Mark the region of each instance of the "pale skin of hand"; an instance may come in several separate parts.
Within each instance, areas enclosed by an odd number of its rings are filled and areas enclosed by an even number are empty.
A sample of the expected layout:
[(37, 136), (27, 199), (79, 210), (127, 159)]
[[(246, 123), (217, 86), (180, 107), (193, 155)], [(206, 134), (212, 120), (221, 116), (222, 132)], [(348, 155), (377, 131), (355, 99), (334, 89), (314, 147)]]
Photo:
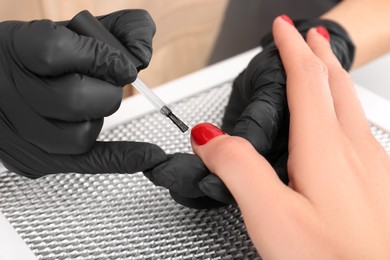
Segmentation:
[(343, 70), (337, 59), (333, 54), (328, 41), (314, 29), (310, 30), (305, 41), (292, 25), (278, 17), (273, 24), (274, 39), (279, 50), (287, 75), (287, 93), (289, 108), (291, 113), (288, 168), (290, 182), (289, 186), (284, 185), (278, 178), (273, 168), (245, 139), (221, 134), (200, 146), (191, 138), (194, 152), (200, 157), (210, 170), (221, 178), (236, 199), (251, 239), (261, 255), (265, 259), (390, 259), (390, 157), (372, 134), (347, 72)]

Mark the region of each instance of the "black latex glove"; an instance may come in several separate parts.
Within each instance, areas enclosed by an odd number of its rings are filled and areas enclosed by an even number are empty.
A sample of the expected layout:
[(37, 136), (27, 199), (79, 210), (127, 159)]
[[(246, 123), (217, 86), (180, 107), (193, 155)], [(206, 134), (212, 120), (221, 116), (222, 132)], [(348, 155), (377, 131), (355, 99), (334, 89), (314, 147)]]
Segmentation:
[[(257, 151), (265, 157), (274, 167), (280, 178), (284, 183), (288, 184), (287, 165), (287, 154), (289, 119), (289, 115), (285, 90), (286, 78), (283, 65), (271, 34), (263, 39), (263, 51), (253, 58), (245, 70), (239, 74), (233, 83), (232, 92), (223, 119), (222, 129), (228, 134), (240, 136), (250, 141)], [(172, 159), (154, 169), (147, 172), (146, 176), (156, 184), (170, 189), (172, 197), (179, 203), (189, 207), (206, 208), (234, 203), (232, 196), (220, 179), (214, 175), (209, 173), (207, 169), (195, 155), (189, 155), (185, 164)], [(295, 21), (296, 26), (304, 37), (309, 29), (321, 25), (328, 29), (331, 39), (331, 47), (345, 69), (348, 70), (351, 66), (354, 55), (354, 46), (346, 31), (334, 22), (316, 19), (312, 20)], [(179, 156), (173, 154), (173, 158)]]
[[(0, 23), (0, 157), (6, 168), (31, 178), (37, 178), (47, 174), (65, 172), (97, 173), (114, 172), (118, 173), (142, 171), (166, 160), (166, 155), (160, 148), (152, 144), (129, 142), (95, 142), (103, 124), (103, 117), (110, 115), (118, 109), (122, 98), (122, 86), (135, 80), (138, 70), (124, 54), (98, 40), (78, 35), (65, 27), (66, 22), (55, 23), (48, 20), (39, 20), (30, 22), (8, 21)], [(141, 10), (125, 10), (97, 18), (143, 63), (139, 68), (146, 68), (152, 55), (152, 41), (155, 31), (155, 25), (148, 13)]]

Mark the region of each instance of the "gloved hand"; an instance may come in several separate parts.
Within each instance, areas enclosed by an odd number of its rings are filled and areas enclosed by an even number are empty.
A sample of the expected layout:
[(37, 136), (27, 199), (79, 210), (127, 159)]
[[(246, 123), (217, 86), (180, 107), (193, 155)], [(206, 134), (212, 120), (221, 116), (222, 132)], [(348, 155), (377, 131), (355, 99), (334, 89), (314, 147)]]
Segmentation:
[[(251, 142), (258, 152), (264, 156), (274, 167), (280, 178), (284, 183), (288, 184), (287, 165), (287, 152), (289, 121), (289, 114), (285, 90), (286, 78), (283, 66), (271, 34), (262, 40), (263, 51), (254, 57), (244, 71), (240, 73), (233, 83), (232, 92), (223, 119), (222, 130), (231, 135), (241, 136)], [(235, 203), (234, 199), (221, 180), (214, 175), (209, 173), (207, 169), (195, 155), (189, 155), (185, 164), (172, 159), (180, 155), (173, 155), (170, 160), (146, 172), (146, 176), (156, 184), (168, 188), (172, 196), (177, 202), (189, 207), (200, 208), (206, 208)], [(346, 31), (335, 22), (316, 19), (312, 20), (297, 21), (293, 23), (304, 37), (309, 29), (318, 26), (323, 26), (329, 31), (332, 48), (342, 65), (346, 70), (350, 69), (354, 55), (354, 46)]]
[[(131, 173), (150, 168), (166, 159), (165, 153), (158, 147), (152, 144), (129, 142), (95, 142), (103, 124), (103, 117), (110, 115), (118, 109), (122, 98), (122, 86), (135, 80), (138, 70), (125, 55), (99, 40), (78, 35), (65, 27), (66, 22), (57, 23), (47, 20), (38, 20), (30, 22), (8, 21), (0, 23), (0, 151), (0, 159), (7, 168), (27, 177), (36, 178), (47, 174), (64, 172), (97, 173), (115, 172), (120, 173)], [(141, 10), (124, 10), (97, 18), (143, 63), (138, 69), (146, 68), (152, 55), (152, 41), (155, 31), (155, 25), (148, 13)]]

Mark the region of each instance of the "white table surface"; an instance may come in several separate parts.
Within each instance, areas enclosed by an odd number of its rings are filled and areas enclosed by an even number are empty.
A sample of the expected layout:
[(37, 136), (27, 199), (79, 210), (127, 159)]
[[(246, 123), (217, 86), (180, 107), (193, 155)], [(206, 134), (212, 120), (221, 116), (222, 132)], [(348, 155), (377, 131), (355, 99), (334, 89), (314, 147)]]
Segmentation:
[[(257, 48), (244, 53), (183, 77), (162, 85), (154, 89), (155, 93), (165, 102), (169, 104), (195, 94), (222, 83), (233, 79), (242, 69), (246, 67), (251, 58), (262, 49)], [(36, 259), (34, 255), (10, 224), (0, 212), (0, 260), (17, 260), (21, 259), (25, 260)], [(366, 115), (370, 122), (390, 132), (390, 101), (389, 101), (362, 87), (356, 85), (356, 90)], [(154, 108), (143, 96), (137, 95), (132, 97), (125, 99), (116, 113), (106, 119), (103, 127), (103, 131), (114, 127), (120, 124), (154, 110)], [(5, 169), (0, 163), (0, 172)], [(173, 112), (180, 117), (180, 111)]]

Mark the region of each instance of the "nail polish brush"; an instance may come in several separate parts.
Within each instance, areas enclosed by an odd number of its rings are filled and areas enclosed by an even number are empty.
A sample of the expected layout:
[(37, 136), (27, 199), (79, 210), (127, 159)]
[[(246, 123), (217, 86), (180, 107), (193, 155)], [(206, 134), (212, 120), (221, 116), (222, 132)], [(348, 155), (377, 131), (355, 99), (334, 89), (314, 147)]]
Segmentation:
[[(127, 48), (123, 46), (121, 42), (113, 35), (88, 11), (84, 10), (79, 13), (70, 20), (67, 27), (78, 34), (98, 39), (118, 49), (127, 55), (128, 57), (138, 69), (142, 69), (142, 62), (137, 59)], [(188, 126), (178, 118), (164, 102), (144, 83), (138, 78), (131, 84), (156, 107), (159, 112), (170, 119), (183, 133), (188, 130)]]

